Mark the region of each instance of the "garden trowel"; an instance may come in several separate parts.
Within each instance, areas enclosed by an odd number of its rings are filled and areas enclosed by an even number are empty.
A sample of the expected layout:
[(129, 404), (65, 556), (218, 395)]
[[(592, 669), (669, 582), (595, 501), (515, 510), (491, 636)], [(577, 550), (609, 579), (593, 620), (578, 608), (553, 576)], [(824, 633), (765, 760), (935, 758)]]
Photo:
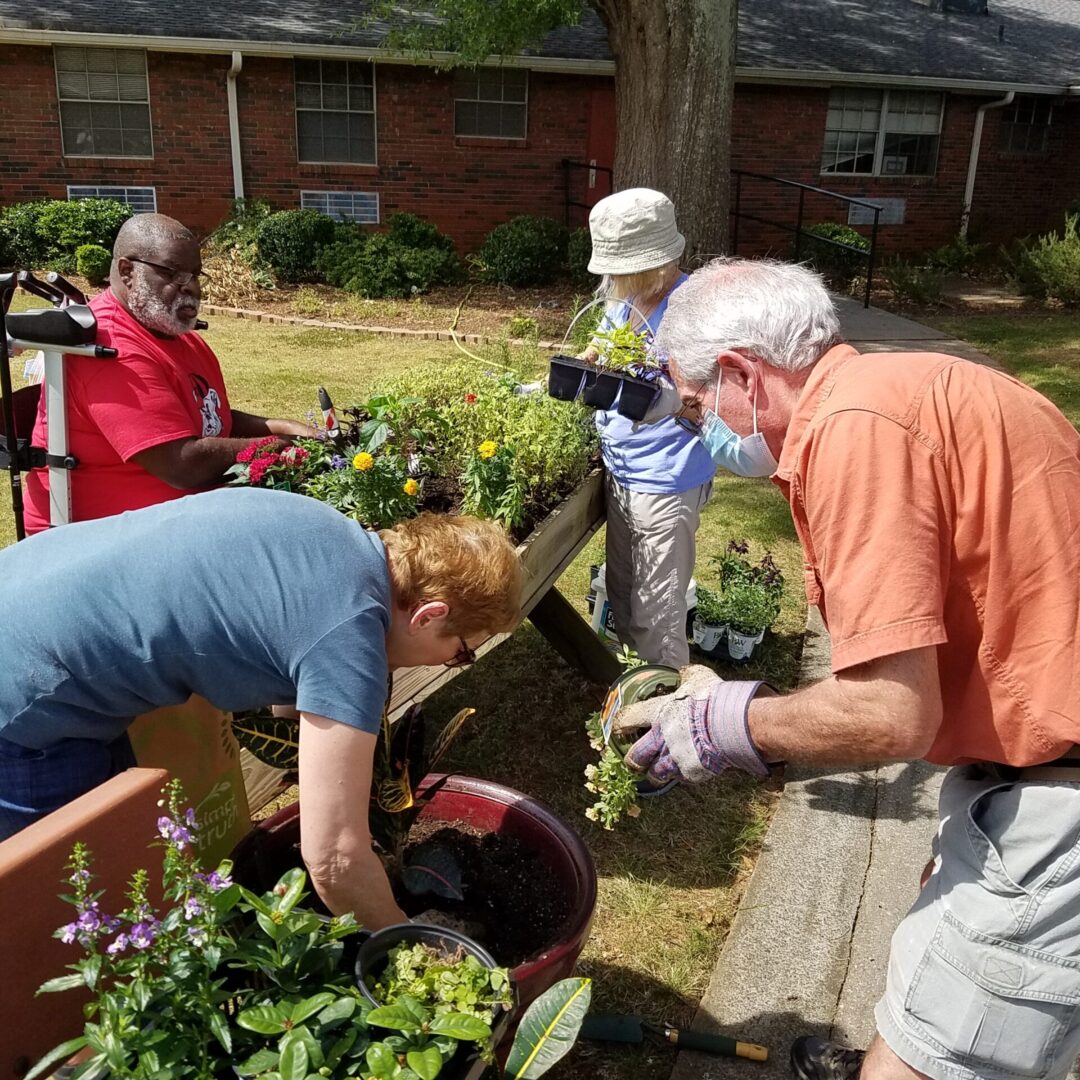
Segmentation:
[(761, 1045), (745, 1042), (726, 1036), (678, 1029), (666, 1023), (654, 1023), (628, 1014), (589, 1014), (585, 1019), (580, 1032), (582, 1038), (599, 1041), (641, 1043), (646, 1036), (686, 1049), (719, 1055), (739, 1057), (757, 1061), (767, 1061), (768, 1049)]

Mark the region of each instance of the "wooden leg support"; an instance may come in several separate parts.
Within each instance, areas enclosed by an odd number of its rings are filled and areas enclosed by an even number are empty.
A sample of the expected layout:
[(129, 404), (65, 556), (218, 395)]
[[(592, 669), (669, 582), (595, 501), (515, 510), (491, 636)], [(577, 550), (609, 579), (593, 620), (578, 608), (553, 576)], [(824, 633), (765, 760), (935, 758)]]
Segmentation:
[(535, 605), (528, 616), (533, 624), (566, 662), (580, 670), (590, 680), (605, 687), (611, 684), (622, 671), (616, 658), (601, 642), (589, 625), (555, 587), (551, 587)]

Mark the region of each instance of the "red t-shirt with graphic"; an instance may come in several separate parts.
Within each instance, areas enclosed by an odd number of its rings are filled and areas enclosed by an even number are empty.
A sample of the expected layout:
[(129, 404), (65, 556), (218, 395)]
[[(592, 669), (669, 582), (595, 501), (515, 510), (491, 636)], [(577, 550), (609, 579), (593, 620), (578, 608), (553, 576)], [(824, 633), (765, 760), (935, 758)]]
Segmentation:
[[(71, 474), (71, 521), (99, 518), (177, 498), (190, 493), (170, 486), (130, 460), (146, 448), (188, 437), (230, 437), (232, 418), (221, 370), (215, 355), (198, 333), (190, 332), (174, 338), (157, 337), (126, 311), (109, 289), (90, 301), (98, 326), (97, 343), (119, 350), (115, 361), (72, 355), (64, 357), (69, 451), (80, 463)], [(28, 475), (25, 485), (25, 521), (27, 532), (37, 532), (49, 526), (48, 472), (37, 468)], [(32, 439), (34, 446), (47, 446), (44, 387)]]

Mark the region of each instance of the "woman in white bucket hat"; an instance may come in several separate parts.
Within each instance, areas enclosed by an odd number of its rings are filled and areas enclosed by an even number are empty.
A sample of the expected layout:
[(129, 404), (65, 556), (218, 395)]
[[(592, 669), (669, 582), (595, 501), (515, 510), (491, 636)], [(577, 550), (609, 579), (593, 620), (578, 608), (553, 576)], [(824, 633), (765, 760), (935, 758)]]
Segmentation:
[[(686, 595), (694, 569), (700, 512), (710, 495), (715, 465), (700, 440), (678, 426), (672, 416), (653, 424), (635, 424), (613, 409), (595, 414), (607, 476), (606, 588), (618, 638), (646, 660), (681, 667), (689, 662)], [(686, 240), (677, 230), (673, 203), (664, 194), (643, 187), (615, 193), (595, 204), (588, 219), (593, 251), (588, 270), (603, 277), (596, 295), (609, 299), (600, 330), (628, 322), (654, 336), (662, 320), (670, 296), (686, 279), (678, 264)]]

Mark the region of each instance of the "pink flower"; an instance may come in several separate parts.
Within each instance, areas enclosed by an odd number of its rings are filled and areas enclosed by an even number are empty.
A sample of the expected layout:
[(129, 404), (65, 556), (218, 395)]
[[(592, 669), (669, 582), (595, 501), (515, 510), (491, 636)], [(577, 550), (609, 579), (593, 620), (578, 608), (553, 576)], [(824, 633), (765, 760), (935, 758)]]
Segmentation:
[(465, 404), (475, 404), (477, 401), (477, 394), (469, 392), (465, 396)]
[(268, 436), (257, 440), (238, 452), (235, 460), (239, 463), (249, 463), (259, 456), (265, 448), (274, 444), (277, 442), (276, 437)]

